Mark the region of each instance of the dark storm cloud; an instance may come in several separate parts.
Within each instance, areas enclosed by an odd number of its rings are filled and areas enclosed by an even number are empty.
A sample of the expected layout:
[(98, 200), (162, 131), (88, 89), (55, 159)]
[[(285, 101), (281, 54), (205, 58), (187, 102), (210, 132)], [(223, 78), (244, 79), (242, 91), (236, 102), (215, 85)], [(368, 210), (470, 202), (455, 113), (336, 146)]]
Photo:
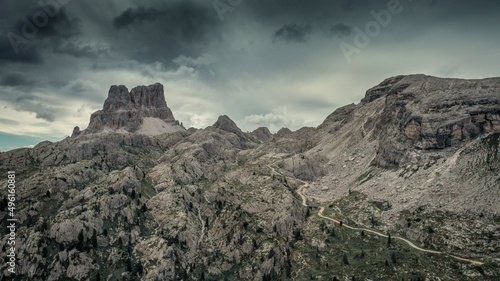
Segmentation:
[(59, 112), (52, 107), (47, 105), (38, 98), (32, 95), (25, 95), (15, 99), (14, 104), (15, 109), (19, 111), (26, 111), (35, 113), (37, 119), (42, 119), (48, 122), (54, 122), (56, 119), (58, 114), (62, 113)]
[(80, 82), (77, 82), (69, 88), (70, 92), (76, 94), (80, 94), (86, 92), (87, 89), (86, 89), (84, 84)]
[(161, 31), (162, 34), (167, 35), (189, 42), (193, 42), (196, 40), (203, 40), (208, 32), (220, 22), (217, 18), (215, 12), (204, 5), (197, 4), (190, 1), (176, 1), (163, 4), (157, 8), (146, 8), (142, 7), (134, 8), (129, 8), (113, 19), (113, 24), (116, 29), (122, 29), (126, 27), (133, 27), (145, 22), (154, 22), (153, 29), (150, 33)]
[(46, 14), (47, 20), (46, 24), (37, 24), (36, 21), (41, 21), (42, 17), (36, 16), (41, 14), (41, 7), (40, 9), (36, 9), (30, 12), (17, 23), (14, 28), (14, 32), (19, 32), (19, 35), (22, 35), (22, 31), (27, 21), (32, 24), (37, 31), (35, 37), (39, 39), (50, 38), (67, 39), (79, 34), (81, 21), (79, 19), (69, 16), (66, 9), (62, 8), (53, 16)]
[(114, 53), (145, 63), (161, 62), (167, 65), (173, 65), (171, 61), (180, 55), (195, 57), (201, 56), (213, 42), (220, 40), (222, 23), (218, 17), (210, 2), (192, 1), (182, 1), (178, 0), (165, 3), (158, 3), (150, 7), (124, 7), (120, 12), (116, 13), (110, 24), (111, 29), (109, 37), (115, 47)]
[(0, 85), (13, 87), (20, 86), (30, 86), (36, 83), (34, 81), (26, 78), (26, 75), (19, 73), (15, 72), (13, 73), (9, 73), (1, 76), (0, 81)]
[(199, 40), (203, 41), (208, 38), (206, 36), (214, 30), (220, 22), (213, 10), (212, 10), (207, 7), (189, 1), (173, 2), (163, 8), (165, 15), (161, 18), (160, 23), (161, 24), (160, 28), (164, 28), (166, 32), (171, 32), (175, 36), (185, 42), (194, 43)]
[(296, 43), (302, 43), (306, 41), (306, 36), (312, 33), (312, 28), (309, 24), (301, 25), (293, 23), (291, 24), (287, 24), (283, 26), (273, 33), (272, 38), (276, 41), (282, 41)]
[(52, 16), (43, 13), (42, 8), (38, 8), (23, 16), (16, 24), (1, 35), (0, 40), (0, 60), (12, 62), (35, 64), (39, 64), (43, 62), (44, 53), (48, 52), (62, 44), (68, 40), (75, 37), (80, 34), (80, 20), (69, 16), (63, 7), (58, 13)]
[(130, 25), (140, 24), (144, 22), (152, 22), (165, 13), (160, 12), (153, 8), (149, 8), (139, 7), (137, 8), (129, 8), (122, 13), (120, 15), (113, 19), (113, 24), (116, 29), (120, 29), (128, 27)]
[(346, 11), (350, 12), (353, 11), (353, 7), (352, 3), (346, 3), (342, 5), (342, 8)]
[(78, 58), (96, 58), (99, 54), (103, 54), (109, 51), (108, 49), (94, 46), (87, 45), (81, 46), (74, 42), (67, 42), (61, 43), (53, 47), (53, 52), (57, 54), (64, 54), (72, 56)]
[(20, 47), (17, 53), (12, 46), (8, 37), (4, 33), (0, 37), (0, 61), (9, 62), (15, 62), (31, 64), (39, 64), (43, 62), (42, 56), (37, 46), (32, 44), (27, 46)]
[(244, 1), (239, 7), (243, 7), (248, 8), (248, 12), (253, 16), (261, 20), (281, 21), (285, 20), (306, 18), (310, 17), (327, 16), (337, 13), (341, 8), (342, 3), (346, 3), (348, 1), (343, 1), (317, 0), (313, 1), (293, 0), (278, 0), (274, 1)]
[(331, 35), (338, 36), (336, 37), (341, 38), (349, 36), (352, 34), (352, 27), (343, 23), (338, 23), (330, 28), (330, 31)]

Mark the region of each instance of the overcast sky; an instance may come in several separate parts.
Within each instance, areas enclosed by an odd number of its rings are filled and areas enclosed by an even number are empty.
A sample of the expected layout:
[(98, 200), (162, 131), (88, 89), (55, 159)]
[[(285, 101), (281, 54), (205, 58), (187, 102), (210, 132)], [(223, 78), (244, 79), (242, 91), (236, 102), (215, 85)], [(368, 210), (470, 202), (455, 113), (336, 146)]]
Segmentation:
[[(351, 103), (358, 103), (367, 89), (394, 75), (422, 73), (441, 77), (480, 78), (500, 76), (500, 0), (459, 1), (443, 0), (392, 0), (388, 1), (348, 0), (335, 1), (327, 0), (194, 0), (148, 1), (125, 0), (97, 1), (47, 0), (23, 1), (3, 1), (0, 5), (0, 151), (35, 144), (45, 139), (56, 141), (70, 135), (74, 126), (86, 128), (92, 112), (101, 109), (111, 85), (124, 85), (129, 88), (161, 82), (164, 86), (167, 103), (176, 118), (187, 127), (203, 128), (214, 123), (219, 115), (227, 114), (245, 131), (251, 131), (260, 126), (268, 126), (274, 133), (283, 126), (295, 130), (303, 126), (317, 126), (336, 108)], [(44, 5), (38, 3), (59, 3)]]

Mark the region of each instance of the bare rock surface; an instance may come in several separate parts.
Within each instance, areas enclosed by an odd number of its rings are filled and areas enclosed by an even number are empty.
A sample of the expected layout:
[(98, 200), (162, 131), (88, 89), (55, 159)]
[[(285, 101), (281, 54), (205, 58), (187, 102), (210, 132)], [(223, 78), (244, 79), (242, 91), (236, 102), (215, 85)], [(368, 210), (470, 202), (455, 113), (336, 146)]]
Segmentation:
[[(125, 86), (111, 86), (108, 96), (104, 103), (103, 109), (92, 114), (89, 125), (82, 133), (85, 134), (109, 131), (128, 132), (135, 132), (150, 135), (156, 135), (184, 130), (184, 129), (174, 117), (171, 110), (167, 106), (165, 99), (163, 85), (158, 83), (148, 86), (139, 86), (134, 88), (129, 92)], [(75, 128), (73, 137), (80, 135), (79, 129)]]

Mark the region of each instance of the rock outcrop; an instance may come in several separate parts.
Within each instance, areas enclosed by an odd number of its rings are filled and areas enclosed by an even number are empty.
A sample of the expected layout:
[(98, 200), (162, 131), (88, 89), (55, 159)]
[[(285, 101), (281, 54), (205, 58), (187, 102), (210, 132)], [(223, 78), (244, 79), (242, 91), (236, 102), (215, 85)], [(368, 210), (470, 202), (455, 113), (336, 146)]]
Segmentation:
[(81, 134), (90, 134), (109, 131), (119, 132), (138, 133), (148, 135), (156, 135), (185, 130), (174, 117), (172, 111), (167, 106), (165, 99), (163, 85), (158, 83), (148, 86), (139, 86), (134, 88), (129, 92), (125, 86), (111, 86), (108, 97), (105, 101), (103, 109), (96, 112), (91, 115), (89, 126), (81, 133), (75, 128), (72, 136), (75, 137)]
[[(405, 163), (408, 159), (408, 147), (412, 147), (418, 150), (427, 151), (456, 146), (474, 139), (482, 135), (500, 130), (500, 79), (469, 80), (457, 79), (446, 79), (420, 75), (411, 75), (409, 76), (400, 76), (388, 79), (379, 85), (367, 91), (364, 103), (369, 102), (381, 97), (385, 97), (385, 107), (381, 117), (384, 124), (392, 124), (382, 134), (387, 137), (380, 138), (380, 152), (375, 161), (384, 166), (410, 164), (416, 163)], [(396, 133), (398, 137), (389, 137)]]
[(240, 137), (244, 137), (244, 135), (240, 128), (226, 115), (221, 115), (218, 119), (212, 126), (212, 127), (225, 131), (233, 133)]
[(252, 132), (252, 135), (258, 139), (264, 142), (265, 142), (269, 141), (273, 139), (273, 135), (269, 130), (267, 127), (260, 127), (258, 128)]
[(279, 138), (284, 138), (289, 136), (293, 133), (292, 132), (290, 129), (286, 128), (282, 128), (276, 133), (276, 137)]

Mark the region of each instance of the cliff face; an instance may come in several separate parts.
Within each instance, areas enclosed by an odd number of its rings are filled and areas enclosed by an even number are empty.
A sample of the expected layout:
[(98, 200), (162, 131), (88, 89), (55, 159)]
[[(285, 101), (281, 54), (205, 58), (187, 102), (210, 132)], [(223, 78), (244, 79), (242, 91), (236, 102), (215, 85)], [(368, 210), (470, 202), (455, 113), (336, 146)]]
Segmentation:
[(375, 161), (379, 164), (384, 166), (407, 164), (406, 161), (413, 161), (412, 165), (426, 160), (410, 159), (408, 154), (412, 148), (423, 151), (429, 151), (459, 146), (480, 136), (493, 132), (500, 131), (500, 79), (471, 80), (449, 79), (438, 78), (421, 75), (412, 76), (398, 77), (388, 79), (378, 86), (368, 90), (364, 102), (369, 102), (381, 97), (385, 98), (385, 106), (382, 115), (384, 122), (395, 125), (384, 131), (380, 143), (380, 151)]
[[(0, 154), (0, 175), (15, 169), (17, 182), (16, 212), (18, 220), (18, 280), (293, 280), (332, 279), (347, 280), (354, 276), (376, 279), (435, 280), (498, 280), (500, 236), (500, 175), (499, 79), (471, 80), (443, 79), (421, 75), (391, 77), (368, 91), (362, 102), (337, 109), (317, 128), (303, 128), (293, 132), (285, 127), (273, 136), (266, 127), (244, 134), (228, 116), (221, 116), (213, 125), (203, 129), (183, 130), (166, 104), (162, 85), (140, 86), (129, 91), (123, 86), (112, 86), (102, 110), (93, 114), (88, 128), (83, 131), (75, 128), (73, 137), (56, 143), (44, 142), (34, 147), (15, 150)], [(395, 241), (390, 247), (384, 238), (341, 227), (314, 215), (315, 209), (303, 207), (297, 191), (301, 186), (310, 206), (325, 206), (325, 214), (353, 225), (411, 239), (419, 246), (486, 262), (480, 267), (442, 255), (425, 255)], [(7, 215), (3, 195), (0, 201), (0, 219)], [(0, 248), (5, 249), (7, 240), (2, 237)], [(0, 178), (0, 185), (6, 186), (6, 178)], [(306, 185), (294, 178), (309, 181)]]
[[(132, 133), (136, 132), (153, 135), (170, 132), (178, 131), (184, 129), (174, 117), (171, 110), (167, 106), (165, 99), (163, 85), (158, 83), (150, 86), (139, 86), (134, 88), (129, 92), (125, 86), (112, 86), (109, 91), (108, 97), (104, 103), (103, 109), (92, 114), (88, 128), (82, 133), (87, 134), (96, 133), (104, 131), (119, 131)], [(79, 128), (75, 128), (72, 136), (75, 137), (81, 134)]]

